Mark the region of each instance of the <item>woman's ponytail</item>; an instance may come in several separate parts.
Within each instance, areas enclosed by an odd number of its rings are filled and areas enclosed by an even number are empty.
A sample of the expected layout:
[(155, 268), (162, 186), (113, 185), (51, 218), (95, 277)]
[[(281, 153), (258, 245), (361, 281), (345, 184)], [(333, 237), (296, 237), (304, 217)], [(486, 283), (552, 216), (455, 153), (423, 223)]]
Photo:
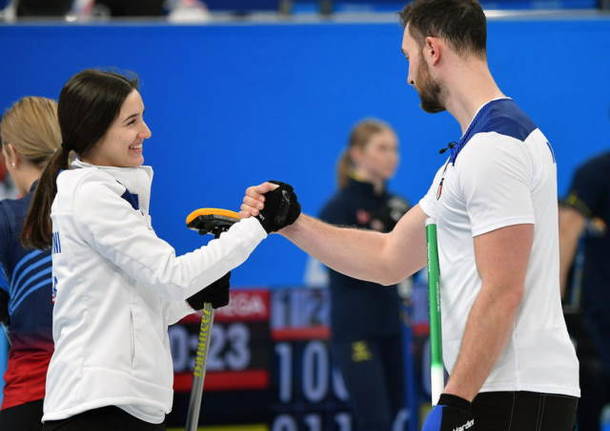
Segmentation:
[(23, 227), (21, 235), (21, 241), (26, 248), (47, 249), (51, 247), (52, 229), (50, 214), (53, 201), (57, 192), (57, 187), (56, 180), (60, 171), (68, 168), (70, 151), (63, 146), (51, 157), (43, 172), (31, 201), (29, 209)]
[(339, 189), (345, 188), (349, 180), (350, 174), (353, 169), (353, 164), (349, 153), (349, 149), (345, 149), (341, 155), (337, 164), (337, 182)]

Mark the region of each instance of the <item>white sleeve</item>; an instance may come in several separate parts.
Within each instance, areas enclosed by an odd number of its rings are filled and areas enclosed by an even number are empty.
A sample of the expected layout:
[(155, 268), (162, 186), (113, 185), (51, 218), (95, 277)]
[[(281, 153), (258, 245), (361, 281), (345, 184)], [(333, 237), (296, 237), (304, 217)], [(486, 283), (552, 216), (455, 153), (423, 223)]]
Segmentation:
[(231, 270), (243, 263), (254, 249), (267, 235), (257, 219), (253, 218), (244, 219), (235, 224), (218, 239), (210, 241), (207, 245), (193, 251), (177, 257), (172, 246), (158, 237), (148, 226), (142, 214), (134, 210), (128, 202), (120, 197), (124, 189), (120, 184), (107, 183), (101, 180), (90, 180), (80, 184), (75, 190), (73, 204), (74, 223), (86, 242), (103, 256), (114, 264), (128, 276), (138, 282), (155, 289), (160, 296), (168, 300), (184, 300), (212, 283)]
[(167, 303), (166, 312), (166, 321), (168, 326), (176, 323), (188, 315), (197, 312), (184, 300), (177, 301), (171, 301)]
[(436, 218), (437, 193), (438, 193), (439, 184), (441, 180), (443, 172), (445, 168), (445, 163), (437, 171), (433, 180), (427, 192), (420, 200), (418, 204), (423, 211), (427, 216), (432, 218)]
[(461, 188), (470, 220), (473, 237), (507, 226), (519, 224), (535, 224), (535, 219), (531, 191), (532, 166), (523, 142), (494, 132), (476, 134), (459, 154), (456, 163)]

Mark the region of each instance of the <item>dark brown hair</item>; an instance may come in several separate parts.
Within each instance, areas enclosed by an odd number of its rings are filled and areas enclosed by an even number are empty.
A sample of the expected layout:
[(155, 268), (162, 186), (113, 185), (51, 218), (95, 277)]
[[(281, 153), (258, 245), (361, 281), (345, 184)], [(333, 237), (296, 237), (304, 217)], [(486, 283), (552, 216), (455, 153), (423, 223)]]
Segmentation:
[(403, 27), (409, 26), (409, 31), (421, 47), (425, 37), (439, 37), (449, 41), (458, 54), (474, 54), (484, 58), (486, 54), (486, 39), (487, 39), (485, 14), (477, 0), (414, 0), (406, 6), (399, 14)]
[(390, 125), (378, 119), (366, 119), (357, 123), (351, 130), (348, 141), (348, 145), (341, 155), (337, 164), (337, 180), (338, 186), (341, 190), (347, 185), (350, 175), (354, 168), (354, 164), (349, 152), (353, 148), (364, 149), (373, 136), (386, 130), (393, 131)]
[(52, 227), (50, 216), (51, 205), (57, 192), (56, 178), (61, 170), (68, 169), (70, 152), (74, 151), (79, 157), (85, 154), (102, 138), (117, 116), (124, 101), (133, 90), (138, 88), (137, 78), (127, 77), (118, 73), (91, 69), (80, 72), (70, 78), (61, 91), (58, 103), (58, 117), (62, 140), (61, 148), (53, 155), (42, 174), (25, 220), (21, 236), (22, 243), (27, 247), (43, 249), (51, 246)]

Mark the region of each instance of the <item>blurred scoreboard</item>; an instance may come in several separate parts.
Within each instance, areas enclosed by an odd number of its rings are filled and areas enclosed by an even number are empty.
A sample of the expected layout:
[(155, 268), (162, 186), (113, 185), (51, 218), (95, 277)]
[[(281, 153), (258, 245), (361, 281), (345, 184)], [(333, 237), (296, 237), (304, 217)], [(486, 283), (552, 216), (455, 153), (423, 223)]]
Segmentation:
[[(208, 357), (200, 422), (201, 430), (304, 431), (351, 431), (353, 427), (348, 402), (349, 397), (340, 374), (332, 366), (329, 350), (329, 295), (326, 289), (293, 287), (280, 289), (248, 289), (232, 291), (230, 305), (216, 311)], [(192, 372), (197, 345), (200, 320), (199, 314), (192, 314), (169, 329), (175, 376), (174, 385), (175, 394), (173, 410), (167, 418), (168, 430), (184, 428), (192, 380)], [(417, 419), (403, 413), (396, 419), (395, 431), (415, 429)], [(411, 372), (412, 381), (410, 393), (416, 390)]]

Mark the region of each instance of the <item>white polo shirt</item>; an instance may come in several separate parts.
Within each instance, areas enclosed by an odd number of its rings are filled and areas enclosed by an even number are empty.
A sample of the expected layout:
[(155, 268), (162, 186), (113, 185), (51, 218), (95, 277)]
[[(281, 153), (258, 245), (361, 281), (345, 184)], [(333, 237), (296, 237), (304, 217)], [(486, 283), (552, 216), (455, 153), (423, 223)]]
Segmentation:
[(496, 362), (481, 391), (529, 391), (579, 396), (578, 361), (567, 331), (562, 312), (559, 285), (559, 258), (556, 165), (551, 147), (544, 135), (512, 99), (503, 98), (490, 101), (481, 107), (445, 165), (439, 169), (428, 192), (420, 201), (420, 206), (426, 214), (436, 220), (441, 278), (441, 297), (444, 363), (450, 372), (456, 361), (468, 315), (481, 287), (481, 281), (476, 266), (473, 237), (504, 227), (519, 224), (535, 224), (534, 239), (526, 276), (524, 296), (506, 347)]

